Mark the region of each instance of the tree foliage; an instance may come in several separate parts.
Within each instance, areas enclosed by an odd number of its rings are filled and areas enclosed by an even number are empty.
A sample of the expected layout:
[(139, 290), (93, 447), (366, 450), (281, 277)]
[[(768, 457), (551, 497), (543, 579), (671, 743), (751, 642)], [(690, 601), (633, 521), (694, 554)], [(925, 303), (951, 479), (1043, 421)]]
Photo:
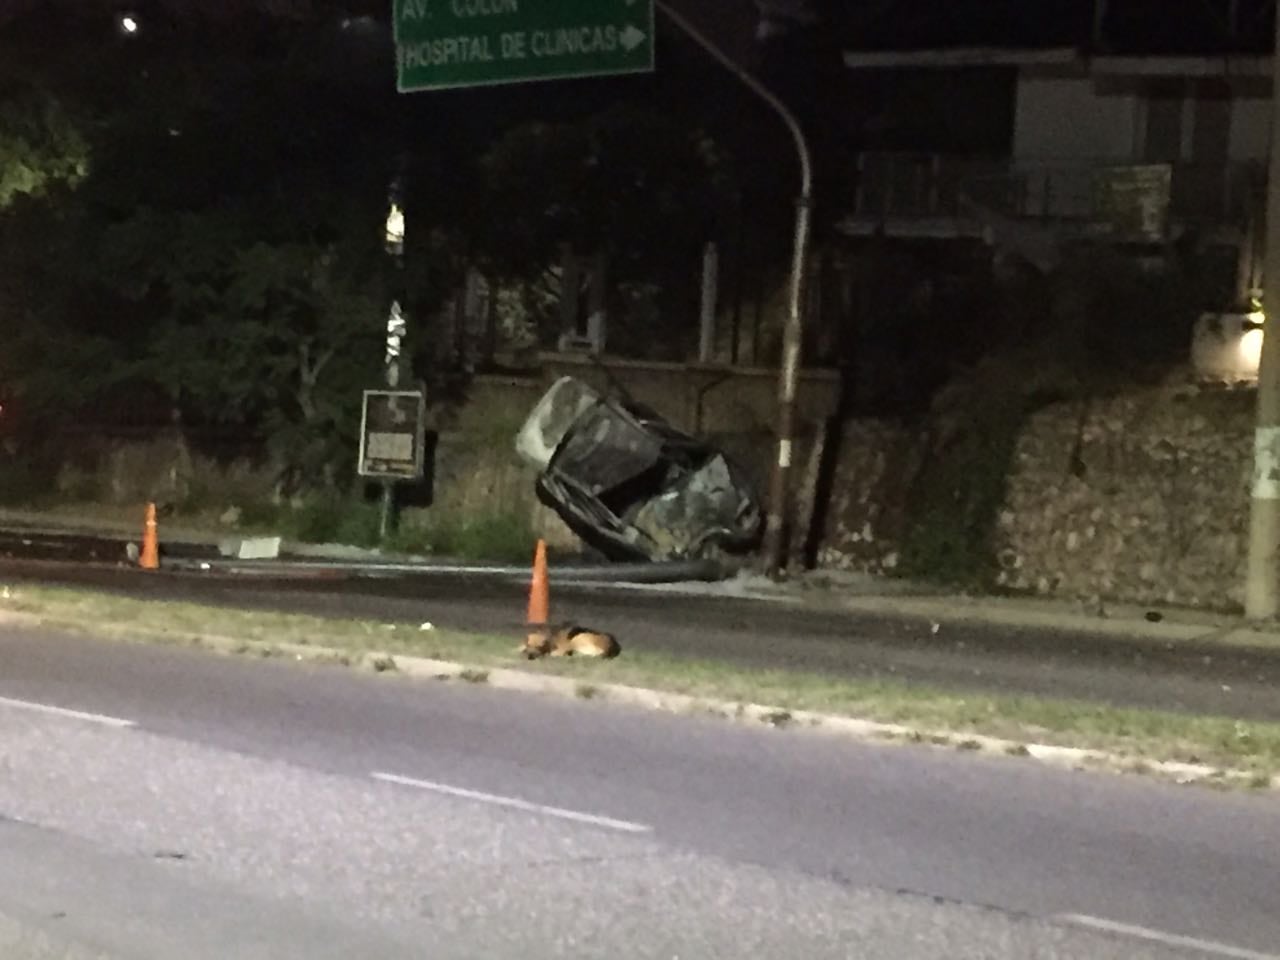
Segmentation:
[[(296, 483), (335, 479), (334, 463), (349, 462), (361, 389), (377, 382), (386, 309), (382, 230), (390, 165), (386, 122), (356, 83), (344, 88), (330, 31), (278, 39), (267, 35), (256, 51), (212, 49), (203, 55), (177, 36), (173, 51), (139, 48), (104, 68), (99, 88), (86, 93), (76, 76), (46, 76), (45, 154), (65, 145), (91, 144), (92, 153), (77, 189), (42, 190), (29, 173), (10, 176), (28, 197), (0, 218), (0, 322), (9, 338), (5, 382), (45, 419), (99, 405), (114, 387), (146, 383), (188, 420), (230, 423), (266, 437), (287, 480)], [(0, 101), (0, 144), (35, 141), (24, 100)], [(87, 117), (87, 134), (49, 122), (74, 115)], [(348, 133), (361, 111), (361, 143)], [(30, 161), (0, 167), (0, 172), (29, 169)], [(74, 106), (57, 107), (59, 94)]]
[(731, 163), (706, 133), (642, 107), (628, 105), (570, 123), (533, 122), (515, 127), (496, 140), (481, 160), (484, 216), (473, 221), (471, 246), (493, 273), (507, 280), (532, 282), (557, 261), (562, 244), (583, 255), (604, 254), (612, 286), (622, 293), (648, 286), (658, 295), (657, 327), (627, 322), (625, 301), (613, 305), (622, 315), (619, 334), (634, 333), (639, 342), (681, 341), (692, 327), (703, 245), (721, 234), (733, 201)]
[(79, 130), (57, 100), (47, 96), (30, 94), (0, 102), (0, 209), (5, 209), (17, 195), (40, 195), (53, 185), (60, 183), (76, 183), (86, 175), (88, 163), (88, 147)]
[[(115, 31), (107, 7), (70, 3), (28, 8), (26, 19), (0, 23), (0, 334), (7, 338), (0, 365), (4, 388), (48, 421), (107, 410), (107, 397), (145, 393), (189, 422), (223, 422), (266, 436), (291, 482), (339, 477), (334, 464), (350, 466), (360, 391), (379, 380), (392, 268), (381, 245), (388, 187), (394, 173), (408, 171), (406, 290), (418, 346), (417, 377), (428, 375), (430, 316), (472, 265), (508, 281), (543, 277), (565, 242), (584, 254), (606, 253), (616, 289), (654, 292), (647, 319), (631, 329), (638, 347), (678, 343), (693, 330), (702, 244), (718, 235), (738, 193), (735, 167), (697, 123), (651, 99), (651, 82), (578, 84), (555, 101), (514, 89), (426, 98), (396, 97), (389, 39), (373, 21), (349, 30), (338, 15), (346, 5), (316, 1), (314, 18), (180, 15), (177, 5), (149, 6), (143, 30), (128, 38)], [(615, 315), (626, 322), (628, 303), (614, 303)]]

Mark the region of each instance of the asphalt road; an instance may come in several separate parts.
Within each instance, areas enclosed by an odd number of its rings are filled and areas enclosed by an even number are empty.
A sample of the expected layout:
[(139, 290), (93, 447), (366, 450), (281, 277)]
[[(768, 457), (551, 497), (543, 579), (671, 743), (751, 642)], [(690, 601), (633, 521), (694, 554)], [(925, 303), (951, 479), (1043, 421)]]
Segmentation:
[[(568, 587), (555, 583), (553, 571), (552, 615), (615, 632), (626, 648), (657, 650), (676, 657), (708, 657), (748, 667), (804, 669), (832, 676), (903, 680), (948, 690), (1063, 697), (1109, 704), (1280, 721), (1280, 650), (1234, 650), (1192, 643), (1165, 644), (1150, 640), (1119, 641), (1105, 635), (972, 624), (947, 625), (936, 631), (928, 620), (911, 616), (869, 616), (766, 601), (675, 594), (661, 590)], [(331, 577), (225, 577), (208, 574), (145, 573), (121, 567), (52, 563), (0, 558), (0, 579), (79, 584), (157, 600), (190, 600), (229, 606), (412, 623), (427, 621), (451, 628), (518, 634), (525, 607), (527, 584), (518, 580), (438, 576), (338, 579)]]
[(1175, 787), (1144, 780), (1057, 771), (1024, 762), (917, 748), (857, 745), (810, 732), (737, 727), (722, 722), (312, 667), (7, 629), (0, 632), (0, 956), (118, 958), (541, 957), (827, 958), (1244, 958), (1280, 957), (1280, 804), (1273, 798)]

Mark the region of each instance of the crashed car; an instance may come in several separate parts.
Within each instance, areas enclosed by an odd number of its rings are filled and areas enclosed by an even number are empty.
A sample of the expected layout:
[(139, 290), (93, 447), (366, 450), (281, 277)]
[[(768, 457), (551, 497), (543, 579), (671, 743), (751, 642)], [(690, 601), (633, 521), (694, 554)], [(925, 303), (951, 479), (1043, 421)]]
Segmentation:
[(702, 558), (748, 550), (758, 542), (762, 524), (760, 506), (742, 472), (715, 448), (672, 427), (656, 414), (634, 403), (622, 403), (603, 397), (573, 377), (563, 377), (552, 386), (535, 407), (517, 436), (516, 449), (522, 458), (540, 471), (536, 489), (539, 500), (553, 509), (582, 540), (614, 561), (661, 561)]

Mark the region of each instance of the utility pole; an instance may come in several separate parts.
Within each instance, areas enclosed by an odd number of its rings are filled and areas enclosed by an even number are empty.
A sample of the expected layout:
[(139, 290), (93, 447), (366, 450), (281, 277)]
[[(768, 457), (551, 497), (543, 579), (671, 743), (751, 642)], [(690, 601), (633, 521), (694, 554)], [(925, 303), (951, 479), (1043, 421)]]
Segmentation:
[(801, 175), (801, 189), (797, 202), (788, 313), (784, 329), (782, 360), (779, 375), (777, 423), (778, 438), (776, 456), (772, 470), (763, 547), (763, 570), (768, 575), (785, 574), (787, 563), (786, 522), (794, 448), (795, 413), (803, 338), (803, 310), (813, 196), (812, 160), (807, 140), (797, 119), (788, 107), (760, 81), (726, 54), (664, 0), (655, 0), (657, 8), (714, 59), (727, 68), (779, 115), (793, 138), (798, 153)]
[(1258, 380), (1257, 421), (1255, 436), (1245, 603), (1246, 616), (1252, 620), (1271, 620), (1280, 612), (1280, 331), (1271, 328), (1280, 324), (1280, 4), (1277, 0), (1276, 43), (1272, 59), (1273, 72), (1271, 149), (1269, 162), (1266, 247), (1263, 292), (1264, 332)]
[(1093, 11), (1092, 42), (1092, 48), (1094, 53), (1100, 52), (1104, 47), (1106, 42), (1106, 23), (1109, 10), (1109, 0), (1094, 0)]
[[(384, 373), (387, 386), (394, 390), (400, 384), (404, 363), (404, 342), (407, 326), (402, 304), (404, 293), (404, 248), (406, 232), (405, 216), (403, 211), (404, 191), (403, 173), (393, 180), (389, 194), (389, 210), (385, 226), (385, 249), (393, 264), (394, 286), (388, 319), (385, 344)], [(385, 542), (394, 525), (395, 487), (392, 479), (383, 479), (379, 529), (379, 540)]]

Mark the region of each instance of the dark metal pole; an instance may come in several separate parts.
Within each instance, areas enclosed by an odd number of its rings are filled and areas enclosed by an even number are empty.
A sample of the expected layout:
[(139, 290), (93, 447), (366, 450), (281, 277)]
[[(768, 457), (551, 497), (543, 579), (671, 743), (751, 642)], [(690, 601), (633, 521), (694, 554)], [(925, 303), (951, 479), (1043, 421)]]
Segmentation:
[(777, 450), (772, 470), (762, 560), (764, 573), (774, 576), (784, 574), (787, 566), (786, 524), (795, 436), (795, 413), (803, 336), (803, 310), (813, 196), (812, 160), (807, 140), (798, 120), (788, 107), (760, 81), (726, 54), (664, 0), (655, 0), (657, 8), (710, 55), (735, 75), (780, 116), (794, 140), (801, 168), (801, 190), (797, 201), (788, 313), (784, 329), (782, 362), (779, 373), (777, 425)]
[(1104, 49), (1106, 42), (1106, 23), (1108, 12), (1109, 0), (1094, 0), (1092, 38), (1092, 45), (1095, 53)]
[[(399, 385), (404, 367), (404, 342), (407, 324), (403, 310), (404, 294), (404, 248), (406, 228), (403, 208), (404, 194), (403, 173), (394, 178), (390, 189), (388, 217), (386, 223), (385, 248), (393, 263), (393, 289), (386, 334), (385, 379), (388, 387), (394, 389)], [(382, 482), (382, 492), (379, 522), (379, 541), (385, 543), (394, 526), (395, 488), (394, 481), (385, 478)]]

